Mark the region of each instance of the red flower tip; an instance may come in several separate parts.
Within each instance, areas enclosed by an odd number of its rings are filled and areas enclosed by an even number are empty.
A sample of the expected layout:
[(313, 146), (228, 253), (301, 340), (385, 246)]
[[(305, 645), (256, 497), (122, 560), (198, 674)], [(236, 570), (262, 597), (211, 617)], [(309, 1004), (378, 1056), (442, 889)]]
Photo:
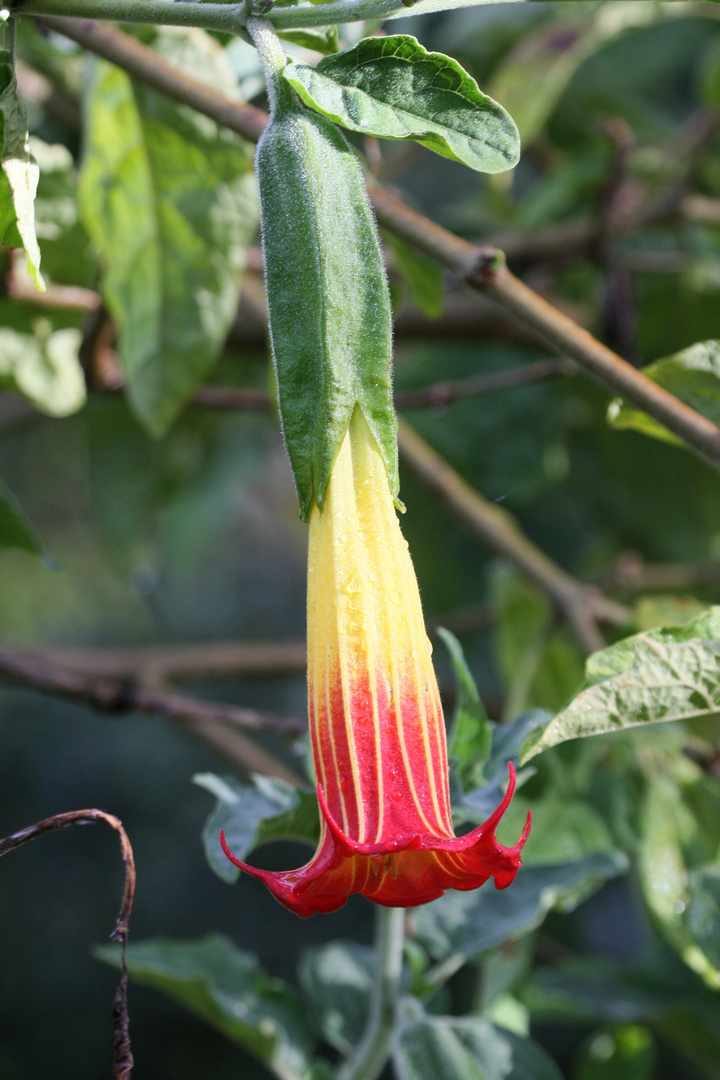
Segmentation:
[(343, 906), (350, 894), (360, 893), (378, 903), (388, 906), (413, 907), (439, 898), (448, 887), (466, 891), (478, 887), (492, 877), (498, 889), (503, 889), (512, 883), (521, 864), (520, 853), (529, 833), (531, 818), (529, 813), (522, 835), (512, 848), (503, 847), (496, 839), (495, 830), (511, 801), (515, 786), (515, 769), (509, 762), (509, 784), (503, 800), (488, 820), (473, 831), (460, 838), (425, 834), (387, 838), (376, 844), (359, 842), (346, 835), (330, 813), (322, 788), (317, 785), (322, 827), (320, 844), (312, 860), (299, 870), (285, 872), (273, 872), (254, 868), (236, 858), (228, 846), (223, 832), (219, 835), (223, 851), (237, 867), (264, 882), (277, 900), (301, 917), (334, 911)]

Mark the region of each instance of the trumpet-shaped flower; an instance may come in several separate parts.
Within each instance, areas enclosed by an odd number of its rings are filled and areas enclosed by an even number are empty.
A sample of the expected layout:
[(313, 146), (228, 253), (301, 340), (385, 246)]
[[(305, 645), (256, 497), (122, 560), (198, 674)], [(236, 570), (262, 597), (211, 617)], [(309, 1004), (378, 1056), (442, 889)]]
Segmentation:
[(502, 803), (483, 825), (458, 839), (454, 834), (450, 806), (445, 726), (413, 566), (399, 526), (380, 453), (363, 413), (356, 408), (333, 470), (323, 511), (314, 506), (310, 518), (308, 597), (308, 682), (310, 734), (321, 815), (321, 836), (314, 858), (299, 870), (275, 873), (250, 867), (233, 856), (221, 835), (225, 853), (240, 868), (263, 881), (278, 900), (302, 917), (338, 909), (356, 892), (387, 906), (415, 906), (440, 897), (447, 888), (474, 889), (493, 876), (497, 888), (507, 887), (516, 875), (530, 820), (515, 847), (505, 848), (495, 839), (495, 828), (512, 798), (516, 776), (510, 765), (510, 783)]

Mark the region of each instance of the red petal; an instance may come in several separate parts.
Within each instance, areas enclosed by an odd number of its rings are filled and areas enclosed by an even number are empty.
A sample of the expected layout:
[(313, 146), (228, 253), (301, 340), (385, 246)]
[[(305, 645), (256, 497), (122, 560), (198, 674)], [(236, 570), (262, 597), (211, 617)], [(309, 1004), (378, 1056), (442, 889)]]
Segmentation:
[(493, 876), (497, 888), (505, 888), (513, 881), (521, 864), (520, 853), (529, 833), (531, 819), (529, 814), (522, 835), (512, 848), (506, 848), (496, 840), (495, 829), (511, 800), (515, 786), (515, 770), (509, 762), (510, 780), (506, 794), (497, 809), (485, 823), (463, 837), (453, 838), (425, 835), (395, 838), (375, 847), (350, 840), (330, 816), (322, 791), (317, 790), (324, 821), (320, 844), (312, 860), (299, 870), (285, 872), (273, 872), (253, 868), (237, 859), (229, 849), (222, 832), (220, 837), (224, 852), (236, 866), (265, 883), (276, 899), (301, 917), (334, 911), (343, 906), (349, 895), (360, 893), (378, 903), (390, 906), (413, 907), (439, 898), (448, 887), (463, 890), (475, 889)]

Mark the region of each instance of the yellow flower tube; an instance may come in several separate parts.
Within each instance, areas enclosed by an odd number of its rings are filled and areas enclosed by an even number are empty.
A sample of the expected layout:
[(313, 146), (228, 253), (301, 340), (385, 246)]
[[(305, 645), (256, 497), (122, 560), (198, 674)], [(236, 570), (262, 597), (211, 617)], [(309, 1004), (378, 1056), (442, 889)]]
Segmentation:
[(321, 839), (313, 860), (297, 871), (278, 873), (258, 870), (236, 860), (222, 840), (227, 855), (244, 870), (264, 881), (280, 901), (301, 916), (336, 910), (357, 891), (380, 903), (392, 906), (414, 906), (439, 897), (446, 888), (472, 889), (494, 876), (497, 888), (509, 885), (516, 876), (530, 821), (515, 847), (504, 848), (493, 833), (512, 796), (515, 778), (511, 765), (509, 791), (489, 821), (460, 839), (454, 836), (450, 806), (445, 725), (414, 570), (393, 503), (381, 454), (362, 411), (356, 407), (332, 472), (323, 511), (313, 505), (310, 517), (308, 596), (308, 689), (310, 734), (321, 812)]

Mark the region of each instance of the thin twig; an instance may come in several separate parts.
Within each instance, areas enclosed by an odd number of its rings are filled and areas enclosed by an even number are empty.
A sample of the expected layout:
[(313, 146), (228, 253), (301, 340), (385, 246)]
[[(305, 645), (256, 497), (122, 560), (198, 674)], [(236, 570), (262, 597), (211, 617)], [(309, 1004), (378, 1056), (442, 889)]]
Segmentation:
[(644, 375), (523, 283), (507, 268), (502, 252), (492, 248), (482, 249), (454, 235), (404, 204), (398, 198), (373, 186), (371, 194), (379, 220), (428, 255), (462, 276), (471, 286), (484, 292), (535, 330), (540, 338), (574, 360), (598, 382), (646, 412), (676, 434), (715, 468), (720, 468), (720, 428)]
[[(505, 371), (446, 381), (415, 389), (395, 392), (394, 406), (400, 411), (424, 407), (442, 408), (462, 399), (515, 388), (558, 375), (571, 375), (578, 369), (571, 361), (560, 359), (549, 359), (544, 361), (538, 361)], [(192, 405), (221, 410), (236, 410), (267, 411), (273, 407), (273, 398), (265, 391), (252, 388), (206, 385), (197, 389), (191, 399)], [(112, 393), (122, 390), (122, 381), (113, 377), (112, 386), (108, 388)]]
[(23, 651), (23, 656), (38, 656), (47, 663), (69, 669), (77, 673), (114, 679), (136, 680), (141, 684), (155, 686), (169, 679), (175, 680), (225, 676), (258, 677), (287, 674), (304, 674), (306, 666), (306, 646), (304, 641), (291, 639), (283, 641), (216, 641), (208, 643), (186, 643), (144, 647), (82, 649), (78, 648), (47, 646), (38, 651), (29, 649)]
[(513, 388), (558, 375), (571, 375), (577, 370), (573, 363), (561, 358), (534, 362), (506, 371), (469, 377), (464, 379), (448, 381), (417, 389), (396, 392), (394, 398), (396, 409), (403, 410), (430, 406), (441, 407), (463, 398)]
[(304, 720), (204, 700), (142, 685), (131, 677), (114, 675), (79, 673), (42, 655), (0, 650), (0, 676), (39, 692), (83, 702), (102, 712), (116, 714), (131, 712), (165, 715), (234, 760), (242, 769), (279, 777), (294, 785), (304, 783), (298, 775), (243, 733), (247, 730), (297, 734), (307, 729)]
[(42, 25), (64, 35), (89, 50), (115, 64), (135, 77), (165, 94), (194, 108), (251, 141), (257, 141), (267, 122), (267, 116), (263, 111), (243, 102), (230, 99), (208, 84), (188, 75), (178, 66), (166, 60), (153, 50), (136, 39), (111, 26), (87, 19), (76, 19), (54, 16), (42, 16)]
[(700, 590), (716, 590), (720, 584), (720, 561), (715, 560), (694, 564), (666, 563), (646, 564), (638, 552), (629, 551), (622, 553), (613, 566), (603, 574), (594, 579), (594, 583), (603, 590), (618, 591), (622, 593), (666, 592), (679, 594)]
[(28, 685), (36, 690), (83, 701), (101, 711), (111, 713), (122, 713), (132, 711), (148, 713), (163, 713), (179, 719), (216, 720), (246, 730), (262, 730), (294, 735), (304, 730), (304, 723), (297, 719), (219, 703), (209, 703), (193, 697), (154, 690), (133, 683), (127, 679), (79, 674), (56, 664), (49, 663), (43, 656), (0, 650), (0, 676)]
[[(457, 380), (451, 380), (412, 390), (397, 391), (394, 396), (395, 409), (402, 410), (426, 407), (441, 408), (461, 399), (517, 387), (558, 375), (569, 375), (577, 370), (575, 365), (564, 359), (551, 359), (521, 366), (507, 371), (475, 376)], [(192, 398), (193, 404), (214, 408), (265, 410), (271, 407), (272, 400), (266, 392), (244, 388), (205, 386), (196, 391)]]
[[(706, 148), (716, 134), (720, 120), (720, 112), (701, 108), (690, 115), (661, 149), (660, 155), (675, 174), (648, 199), (639, 187), (634, 205), (618, 205), (616, 211), (603, 221), (588, 216), (531, 230), (509, 229), (493, 233), (483, 239), (482, 244), (502, 249), (509, 260), (518, 265), (537, 260), (564, 260), (576, 258), (592, 250), (601, 228), (614, 237), (633, 232), (677, 212), (693, 218), (693, 206), (700, 208), (703, 202), (711, 203), (716, 200), (704, 200), (702, 196), (686, 195), (686, 185), (698, 153)], [(701, 216), (698, 220), (718, 221), (711, 208), (708, 219)], [(677, 174), (678, 163), (682, 163), (681, 173)]]
[(113, 1080), (130, 1080), (134, 1062), (130, 1044), (127, 999), (128, 974), (126, 962), (126, 951), (136, 880), (135, 862), (131, 845), (121, 821), (113, 815), (99, 809), (87, 809), (54, 815), (0, 840), (0, 857), (47, 832), (63, 829), (75, 824), (82, 825), (104, 821), (118, 833), (125, 867), (125, 879), (121, 908), (111, 937), (121, 944), (121, 975), (113, 1000)]
[(526, 537), (513, 518), (507, 511), (486, 499), (462, 479), (406, 422), (400, 419), (398, 435), (400, 451), (405, 461), (434, 489), (486, 544), (513, 564), (548, 595), (568, 621), (585, 651), (589, 653), (604, 647), (604, 641), (597, 628), (597, 623), (602, 621), (624, 626), (631, 618), (626, 608), (606, 598), (595, 588), (582, 584), (557, 565)]

